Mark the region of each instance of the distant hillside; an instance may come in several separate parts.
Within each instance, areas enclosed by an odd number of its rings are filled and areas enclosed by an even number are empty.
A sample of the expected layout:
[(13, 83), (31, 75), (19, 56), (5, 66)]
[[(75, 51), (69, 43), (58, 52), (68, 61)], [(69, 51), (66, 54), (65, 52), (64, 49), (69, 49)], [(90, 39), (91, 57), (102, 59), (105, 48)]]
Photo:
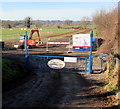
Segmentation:
[[(40, 26), (38, 27), (45, 25), (47, 26), (52, 25), (56, 25), (59, 26), (57, 25), (62, 26), (71, 26), (69, 25), (76, 26), (80, 26), (80, 21), (64, 20), (66, 21), (56, 20), (32, 20), (31, 22), (31, 26), (35, 25), (36, 26)], [(24, 20), (17, 20), (13, 21), (9, 20), (0, 20), (2, 23), (2, 25), (1, 26), (5, 28), (14, 27), (16, 27), (22, 25), (24, 26)], [(89, 20), (89, 24), (92, 24), (91, 20), (90, 22)]]

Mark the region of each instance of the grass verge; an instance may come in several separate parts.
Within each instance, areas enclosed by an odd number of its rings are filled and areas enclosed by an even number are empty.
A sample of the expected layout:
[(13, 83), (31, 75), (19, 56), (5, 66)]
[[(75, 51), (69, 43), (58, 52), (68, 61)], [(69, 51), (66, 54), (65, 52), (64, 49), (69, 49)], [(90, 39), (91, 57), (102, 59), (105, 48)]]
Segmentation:
[(2, 59), (2, 78), (3, 90), (7, 88), (5, 87), (9, 87), (10, 89), (10, 85), (13, 84), (17, 83), (18, 82), (27, 75), (27, 72), (22, 64), (14, 62), (14, 61), (7, 59)]

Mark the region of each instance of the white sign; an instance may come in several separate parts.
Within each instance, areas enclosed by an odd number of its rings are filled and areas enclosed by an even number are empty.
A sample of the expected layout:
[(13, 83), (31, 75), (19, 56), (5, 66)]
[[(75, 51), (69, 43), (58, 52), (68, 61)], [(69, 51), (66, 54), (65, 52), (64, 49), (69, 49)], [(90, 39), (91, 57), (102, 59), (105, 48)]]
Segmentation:
[(64, 57), (64, 62), (68, 62), (75, 63), (77, 62), (77, 58), (75, 57)]
[(90, 47), (90, 34), (75, 34), (77, 35), (73, 35), (73, 47)]
[(61, 69), (65, 67), (65, 64), (62, 60), (58, 59), (53, 59), (48, 62), (48, 66), (53, 69)]
[(18, 45), (14, 45), (14, 48), (18, 48), (20, 46)]

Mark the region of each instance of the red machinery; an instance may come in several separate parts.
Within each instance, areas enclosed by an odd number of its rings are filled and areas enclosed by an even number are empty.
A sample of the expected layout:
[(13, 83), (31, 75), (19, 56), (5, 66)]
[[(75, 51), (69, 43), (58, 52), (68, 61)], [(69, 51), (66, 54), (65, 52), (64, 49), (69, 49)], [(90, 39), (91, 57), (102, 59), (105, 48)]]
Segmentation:
[[(31, 47), (36, 46), (36, 40), (34, 39), (32, 39), (32, 37), (35, 31), (37, 34), (38, 40), (38, 44), (39, 44), (41, 40), (40, 36), (39, 31), (38, 29), (34, 29), (36, 30), (31, 30), (30, 35), (28, 39), (28, 44), (29, 48), (33, 48)], [(19, 46), (19, 48), (24, 48), (25, 39), (25, 35), (20, 35)]]
[(38, 30), (37, 29), (35, 30), (31, 30), (30, 36), (29, 39), (32, 39), (33, 33), (36, 32), (37, 32), (38, 40), (39, 42), (41, 40), (40, 35)]

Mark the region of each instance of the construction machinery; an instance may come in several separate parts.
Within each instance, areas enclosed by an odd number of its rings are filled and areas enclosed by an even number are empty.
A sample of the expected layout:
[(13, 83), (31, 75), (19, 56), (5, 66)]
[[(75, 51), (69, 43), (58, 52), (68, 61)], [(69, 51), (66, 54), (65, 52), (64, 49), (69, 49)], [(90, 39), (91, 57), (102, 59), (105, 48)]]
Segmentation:
[[(38, 29), (34, 29), (33, 31), (32, 29), (28, 38), (27, 43), (28, 47), (31, 48), (36, 47), (36, 45), (41, 44), (41, 40), (40, 36), (39, 31)], [(25, 35), (20, 35), (19, 46), (18, 48), (22, 48), (23, 50), (25, 43)], [(38, 42), (36, 42), (36, 39), (32, 39), (33, 35), (36, 31), (36, 34), (37, 32)]]

